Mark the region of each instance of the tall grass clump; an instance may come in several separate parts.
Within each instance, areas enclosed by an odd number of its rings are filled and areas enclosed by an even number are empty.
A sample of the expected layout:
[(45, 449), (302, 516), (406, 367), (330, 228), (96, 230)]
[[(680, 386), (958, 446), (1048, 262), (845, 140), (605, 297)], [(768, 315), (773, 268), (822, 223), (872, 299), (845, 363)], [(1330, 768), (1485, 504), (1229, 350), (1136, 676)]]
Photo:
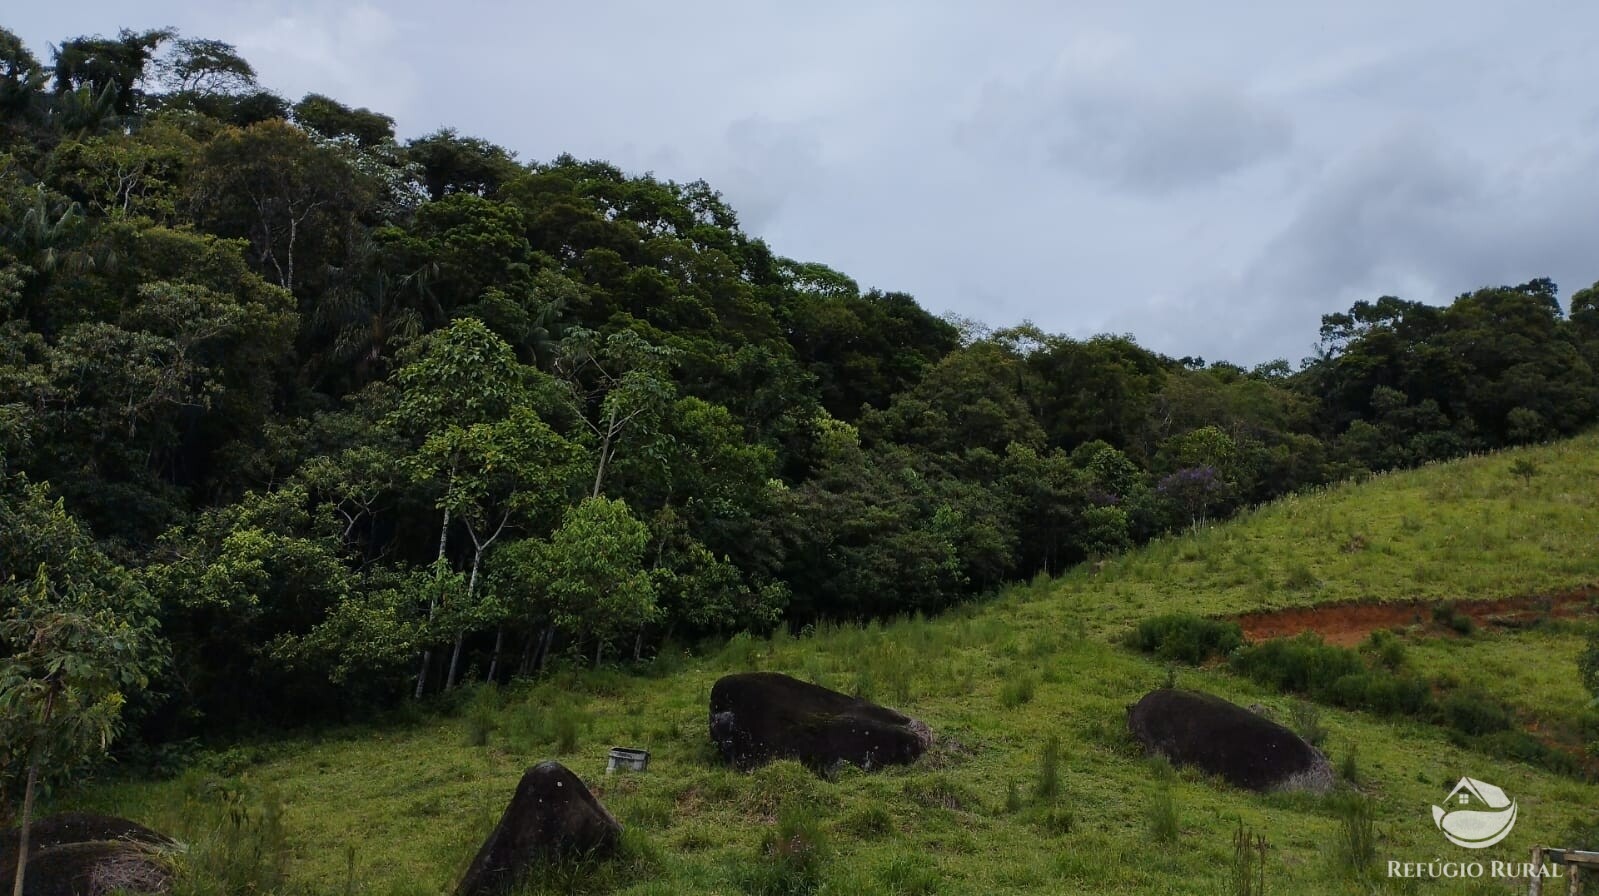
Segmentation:
[(1329, 734), (1323, 723), (1320, 709), (1311, 702), (1303, 700), (1295, 700), (1290, 708), (1290, 721), (1292, 729), (1310, 745), (1320, 748)]
[(1035, 791), (1036, 798), (1041, 802), (1052, 802), (1059, 797), (1061, 790), (1059, 771), (1061, 746), (1059, 736), (1051, 734), (1046, 741), (1040, 755), (1039, 775)]
[(283, 804), (276, 792), (253, 793), (236, 782), (208, 781), (196, 787), (185, 804), (184, 814), (187, 819), (205, 819), (178, 862), (175, 892), (187, 896), (227, 896), (238, 893), (272, 893), (284, 885), (290, 852), (283, 820)]
[(1150, 835), (1157, 843), (1174, 843), (1179, 835), (1180, 823), (1178, 808), (1169, 783), (1162, 783), (1156, 791), (1147, 810), (1147, 821)]
[(509, 890), (509, 896), (599, 896), (660, 873), (661, 857), (658, 847), (636, 828), (624, 828), (618, 847), (610, 854), (587, 853), (546, 859), (534, 863), (520, 881)]
[(1233, 840), (1233, 858), (1229, 868), (1228, 896), (1265, 896), (1265, 857), (1269, 846), (1264, 835), (1249, 831), (1240, 819)]
[(1374, 802), (1370, 797), (1356, 792), (1345, 792), (1336, 797), (1333, 805), (1338, 824), (1338, 837), (1333, 854), (1335, 866), (1342, 875), (1351, 880), (1363, 881), (1369, 878), (1376, 864), (1376, 835)]
[(1000, 697), (1001, 704), (1004, 708), (1013, 709), (1029, 702), (1033, 699), (1037, 685), (1037, 678), (1032, 672), (1023, 672), (1008, 679), (1001, 688)]
[(751, 896), (808, 896), (821, 888), (822, 870), (830, 851), (819, 820), (810, 807), (794, 806), (783, 811), (775, 828), (769, 828), (763, 836), (754, 861), (745, 865), (737, 875), (740, 887)]
[(936, 868), (927, 858), (900, 853), (878, 871), (876, 876), (887, 892), (902, 896), (932, 896), (938, 892), (940, 878)]
[(502, 702), (498, 689), (492, 686), (482, 685), (473, 687), (474, 692), (466, 704), (464, 712), (466, 731), (466, 742), (468, 746), (481, 747), (487, 745), (490, 737), (497, 728), (502, 706)]

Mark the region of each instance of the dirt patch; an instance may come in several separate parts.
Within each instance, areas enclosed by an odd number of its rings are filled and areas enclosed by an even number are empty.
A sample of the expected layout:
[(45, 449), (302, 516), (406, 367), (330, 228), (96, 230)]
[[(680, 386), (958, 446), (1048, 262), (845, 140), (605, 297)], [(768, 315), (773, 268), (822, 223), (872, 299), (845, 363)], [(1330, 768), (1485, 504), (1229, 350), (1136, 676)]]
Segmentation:
[[(1357, 645), (1375, 631), (1383, 629), (1398, 630), (1421, 624), (1429, 634), (1453, 635), (1454, 631), (1434, 617), (1435, 610), (1446, 602), (1413, 600), (1400, 602), (1327, 604), (1310, 607), (1250, 613), (1233, 617), (1249, 640), (1256, 642), (1275, 637), (1289, 637), (1305, 632), (1316, 632), (1329, 644), (1349, 647)], [(1458, 601), (1453, 604), (1456, 616), (1467, 616), (1479, 627), (1506, 628), (1525, 627), (1543, 618), (1570, 618), (1593, 614), (1599, 603), (1599, 584), (1555, 595), (1533, 595), (1478, 601)]]

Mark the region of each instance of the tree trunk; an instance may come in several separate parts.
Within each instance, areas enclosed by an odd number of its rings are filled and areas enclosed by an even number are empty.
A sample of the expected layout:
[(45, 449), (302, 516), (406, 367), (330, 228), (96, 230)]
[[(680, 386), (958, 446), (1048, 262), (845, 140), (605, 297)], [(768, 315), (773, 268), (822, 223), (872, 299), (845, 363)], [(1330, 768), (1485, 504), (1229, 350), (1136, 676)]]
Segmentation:
[(524, 642), (518, 666), (518, 674), (524, 677), (530, 675), (536, 641), (541, 635), (530, 633)]
[(448, 670), (445, 689), (449, 690), (456, 686), (458, 678), (459, 661), (462, 653), (465, 631), (458, 633), (455, 641)]
[(600, 637), (597, 637), (596, 642), (596, 649), (594, 663), (594, 667), (597, 669), (600, 665), (603, 652), (604, 643), (604, 639)]
[[(418, 674), (414, 695), (414, 699), (420, 699), (424, 694), (428, 671), (432, 658), (431, 648), (424, 648), (422, 662)], [(451, 517), (450, 508), (445, 508), (442, 521), (438, 552), (438, 561), (441, 570), (446, 556), (447, 538)], [(430, 623), (436, 614), (438, 597), (436, 592), (430, 599), (428, 619)]]
[(633, 655), (633, 660), (636, 664), (641, 661), (642, 644), (644, 633), (644, 626), (641, 625), (636, 634)]
[(600, 497), (603, 479), (611, 450), (613, 439), (617, 431), (616, 414), (614, 407), (601, 443), (592, 495), (594, 498)]
[(423, 650), (421, 663), (414, 692), (414, 699), (421, 699), (424, 693), (428, 673), (432, 660), (432, 652), (430, 647)]
[(486, 678), (486, 682), (491, 684), (495, 683), (504, 640), (504, 626), (502, 625), (497, 628), (495, 641)]
[[(473, 538), (475, 547), (465, 599), (467, 609), (471, 608), (479, 573), (481, 559), (487, 547), (494, 542), (492, 538), (486, 543), (478, 544), (475, 529), (471, 528), (469, 519), (468, 527)], [(446, 686), (446, 690), (454, 688), (458, 681), (457, 671), (466, 632), (461, 630), (457, 636), (451, 660)]]
[[(30, 829), (37, 787), (38, 770), (43, 756), (39, 746), (35, 744), (31, 755), (25, 787), (23, 807), (20, 820), (17, 861), (14, 882), (13, 896), (23, 896), (25, 878), (29, 847)], [(46, 696), (43, 718), (46, 727), (50, 721), (56, 696), (56, 691), (53, 685)]]
[(554, 629), (553, 625), (547, 624), (542, 633), (533, 666), (535, 673), (544, 669), (553, 639)]
[(28, 857), (31, 819), (34, 803), (39, 763), (39, 758), (36, 751), (34, 759), (30, 762), (20, 823), (18, 852), (13, 892), (13, 896), (23, 896), (25, 875)]

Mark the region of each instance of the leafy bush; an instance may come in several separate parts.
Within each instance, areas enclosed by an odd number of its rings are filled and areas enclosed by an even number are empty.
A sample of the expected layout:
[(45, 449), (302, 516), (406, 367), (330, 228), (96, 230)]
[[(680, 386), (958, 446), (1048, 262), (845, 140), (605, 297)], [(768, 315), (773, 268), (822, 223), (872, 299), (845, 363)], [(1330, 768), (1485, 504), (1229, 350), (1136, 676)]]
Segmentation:
[(1320, 697), (1337, 705), (1386, 715), (1424, 715), (1430, 713), (1433, 703), (1430, 686), (1425, 680), (1415, 675), (1390, 673), (1385, 670), (1365, 670), (1336, 680)]
[(1176, 613), (1158, 616), (1143, 620), (1129, 637), (1130, 645), (1144, 652), (1153, 654), (1160, 659), (1199, 664), (1214, 656), (1225, 656), (1244, 644), (1241, 627), (1235, 622), (1209, 619), (1192, 614)]
[(1433, 618), (1434, 622), (1445, 626), (1462, 635), (1470, 635), (1474, 630), (1475, 626), (1470, 616), (1463, 613), (1452, 603), (1445, 603), (1435, 606), (1433, 612)]
[(1525, 731), (1505, 730), (1475, 737), (1459, 739), (1462, 744), (1499, 758), (1514, 760), (1562, 774), (1573, 776), (1582, 776), (1584, 770), (1581, 762), (1573, 756), (1549, 746)]
[(1240, 674), (1283, 691), (1305, 694), (1323, 702), (1383, 714), (1429, 714), (1433, 708), (1430, 685), (1420, 677), (1407, 673), (1396, 673), (1385, 668), (1367, 668), (1358, 652), (1324, 643), (1315, 634), (1307, 633), (1291, 639), (1272, 639), (1234, 653), (1233, 668)]
[(1479, 735), (1508, 730), (1513, 726), (1512, 716), (1504, 706), (1480, 691), (1473, 689), (1456, 690), (1441, 701), (1439, 707), (1442, 719), (1448, 726), (1469, 735)]
[(1346, 676), (1359, 674), (1365, 670), (1356, 652), (1323, 643), (1318, 635), (1306, 633), (1290, 639), (1276, 638), (1233, 652), (1232, 667), (1247, 677), (1282, 691), (1310, 694), (1326, 693), (1336, 681)]
[(1407, 666), (1406, 648), (1402, 640), (1391, 631), (1384, 629), (1372, 632), (1361, 647), (1361, 651), (1371, 657), (1379, 665), (1391, 671), (1399, 671)]

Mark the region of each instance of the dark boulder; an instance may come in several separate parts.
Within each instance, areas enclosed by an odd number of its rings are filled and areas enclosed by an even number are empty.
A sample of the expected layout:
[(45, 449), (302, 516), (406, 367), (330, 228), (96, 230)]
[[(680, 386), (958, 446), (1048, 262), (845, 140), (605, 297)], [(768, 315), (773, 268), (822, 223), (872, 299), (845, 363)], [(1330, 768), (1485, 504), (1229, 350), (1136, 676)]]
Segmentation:
[[(62, 813), (33, 820), (29, 828), (30, 852), (58, 845), (84, 842), (118, 840), (140, 843), (162, 848), (170, 848), (176, 845), (173, 840), (140, 824), (123, 818), (85, 813)], [(20, 827), (0, 831), (0, 865), (14, 868), (20, 835)]]
[[(171, 885), (171, 868), (165, 856), (179, 846), (172, 839), (127, 819), (81, 813), (65, 813), (35, 820), (30, 826), (25, 892), (32, 896), (99, 896), (115, 892), (165, 892)], [(20, 828), (13, 828), (0, 832), (0, 880), (8, 888), (14, 878), (20, 840)]]
[(590, 792), (581, 779), (559, 762), (546, 761), (526, 771), (503, 815), (477, 853), (456, 891), (456, 896), (489, 896), (511, 890), (541, 863), (569, 858), (601, 858), (613, 853), (620, 841), (621, 826)]
[(1128, 730), (1147, 750), (1164, 756), (1174, 764), (1193, 766), (1209, 774), (1218, 775), (1235, 786), (1257, 791), (1298, 790), (1325, 792), (1336, 782), (1331, 765), (1323, 754), (1287, 728), (1213, 695), (1174, 689), (1161, 689), (1151, 692), (1128, 709)]
[(172, 882), (172, 869), (164, 853), (146, 844), (122, 840), (99, 840), (62, 844), (33, 852), (30, 845), (30, 856), (25, 874), (24, 891), (28, 896), (109, 896), (126, 893), (154, 894), (169, 892)]
[(777, 759), (795, 759), (814, 767), (826, 767), (845, 761), (868, 769), (885, 764), (909, 764), (931, 747), (933, 737), (926, 725), (899, 712), (778, 673), (731, 674), (717, 681), (710, 694), (710, 736), (728, 762), (744, 770)]

